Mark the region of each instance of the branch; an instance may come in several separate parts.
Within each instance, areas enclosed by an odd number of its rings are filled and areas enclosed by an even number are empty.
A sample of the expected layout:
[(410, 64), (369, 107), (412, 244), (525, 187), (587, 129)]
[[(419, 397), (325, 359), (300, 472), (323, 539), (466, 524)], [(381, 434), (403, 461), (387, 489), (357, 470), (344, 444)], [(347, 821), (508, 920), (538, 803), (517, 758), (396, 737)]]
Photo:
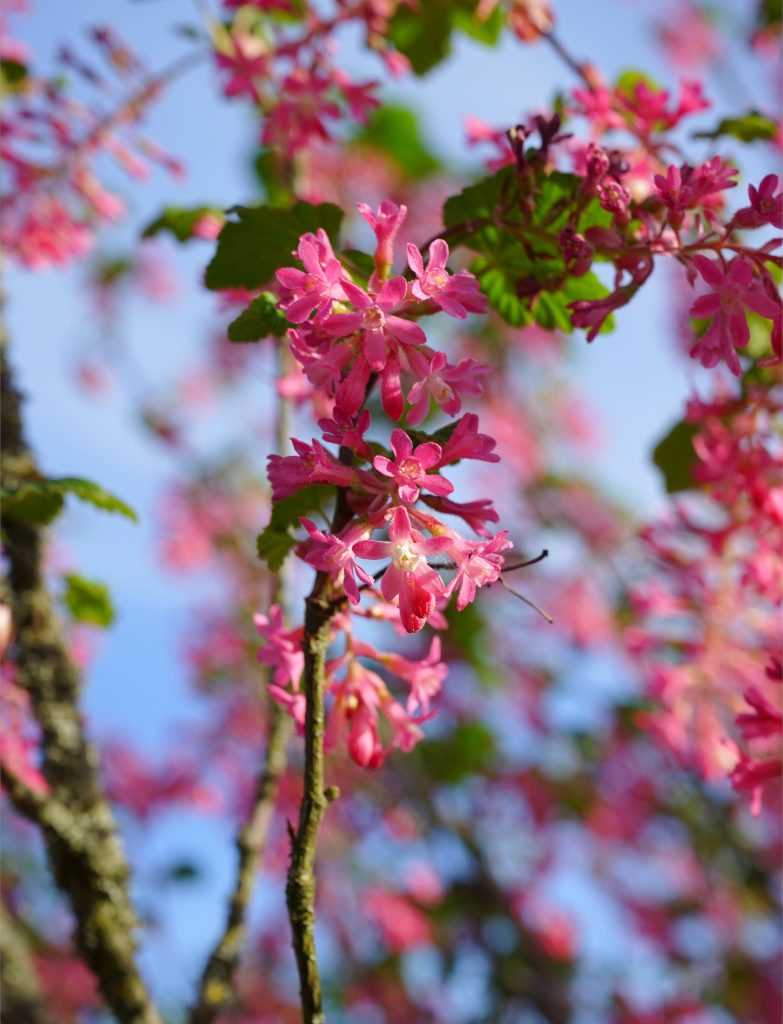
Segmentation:
[[(299, 975), (303, 1024), (321, 1024), (325, 1021), (314, 933), (316, 887), (314, 869), (319, 827), (332, 794), (325, 791), (323, 742), (325, 727), (324, 699), (326, 680), (325, 664), (330, 634), (330, 624), (341, 603), (328, 574), (319, 570), (306, 602), (303, 643), (304, 662), (303, 687), (306, 699), (304, 786), (297, 830), (292, 832), (292, 848), (286, 888), (286, 899)], [(352, 518), (345, 489), (339, 489), (331, 527), (332, 534), (338, 534)], [(343, 447), (340, 451), (340, 460), (346, 465), (352, 461), (351, 450)]]
[[(276, 702), (266, 697), (271, 722), (264, 766), (259, 773), (249, 813), (236, 838), (238, 860), (236, 878), (227, 909), (225, 926), (202, 973), (197, 997), (189, 1017), (189, 1024), (211, 1024), (229, 999), (235, 974), (247, 932), (246, 919), (254, 882), (263, 854), (281, 777), (286, 769), (288, 742), (291, 730), (291, 719)], [(283, 453), (290, 445), (291, 405), (284, 397), (278, 395), (276, 411), (276, 450)], [(287, 582), (284, 566), (276, 579), (274, 601), (285, 607)], [(278, 348), (278, 373), (281, 377), (288, 370), (290, 357), (282, 341)]]
[(267, 749), (265, 766), (259, 776), (250, 811), (236, 838), (238, 858), (237, 876), (229, 902), (225, 927), (202, 973), (197, 1000), (189, 1016), (190, 1024), (211, 1024), (228, 1000), (232, 990), (232, 983), (247, 932), (246, 915), (255, 879), (263, 853), (276, 799), (279, 781), (285, 770), (291, 721), (288, 715), (274, 702), (270, 700), (271, 727)]
[(45, 1006), (29, 940), (4, 905), (0, 902), (0, 977), (3, 995), (3, 1017), (9, 1022), (17, 1021), (26, 1024), (56, 1024)]
[[(121, 1024), (159, 1024), (159, 1018), (135, 962), (137, 920), (128, 895), (128, 868), (110, 808), (99, 787), (96, 752), (87, 741), (79, 707), (79, 675), (68, 657), (60, 631), (59, 622), (46, 587), (43, 568), (45, 531), (39, 526), (6, 516), (3, 526), (14, 629), (17, 681), (28, 693), (42, 736), (42, 770), (51, 792), (44, 802), (16, 789), (25, 813), (47, 815), (56, 807), (66, 812), (68, 840), (62, 812), (57, 811), (59, 825), (42, 823), (48, 861), (58, 888), (68, 897), (75, 919), (75, 941), (82, 955), (95, 974), (106, 1003)], [(6, 355), (6, 338), (0, 324), (0, 372), (2, 391), (2, 467), (4, 483), (13, 484), (38, 472), (23, 435), (20, 394), (16, 389)]]

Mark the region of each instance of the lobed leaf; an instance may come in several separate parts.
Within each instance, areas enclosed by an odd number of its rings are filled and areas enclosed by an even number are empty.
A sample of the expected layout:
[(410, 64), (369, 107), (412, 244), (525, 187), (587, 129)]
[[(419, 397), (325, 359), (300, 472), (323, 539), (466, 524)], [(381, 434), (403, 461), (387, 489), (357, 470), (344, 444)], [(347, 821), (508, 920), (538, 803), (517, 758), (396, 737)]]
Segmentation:
[(314, 484), (303, 488), (289, 496), (273, 503), (270, 521), (257, 538), (257, 552), (260, 559), (265, 560), (272, 571), (279, 571), (289, 552), (297, 542), (291, 531), (299, 526), (300, 517), (319, 510), (335, 493), (334, 485)]
[(135, 511), (117, 496), (92, 481), (77, 477), (27, 479), (16, 486), (2, 488), (1, 495), (5, 514), (13, 518), (45, 526), (55, 519), (62, 509), (65, 496), (69, 494), (104, 511), (123, 515), (135, 522), (137, 518)]
[(277, 300), (271, 292), (264, 292), (253, 300), (249, 306), (228, 325), (227, 334), (230, 341), (238, 343), (254, 342), (269, 336), (282, 337), (290, 326), (285, 316), (277, 307)]
[(298, 202), (288, 209), (265, 205), (253, 207), (236, 207), (231, 211), (238, 219), (227, 221), (218, 239), (216, 251), (206, 270), (205, 283), (208, 288), (216, 290), (234, 288), (257, 288), (269, 282), (278, 268), (295, 263), (294, 251), (302, 234), (324, 228), (332, 240), (336, 242), (343, 215), (339, 207), (331, 203), (313, 204)]

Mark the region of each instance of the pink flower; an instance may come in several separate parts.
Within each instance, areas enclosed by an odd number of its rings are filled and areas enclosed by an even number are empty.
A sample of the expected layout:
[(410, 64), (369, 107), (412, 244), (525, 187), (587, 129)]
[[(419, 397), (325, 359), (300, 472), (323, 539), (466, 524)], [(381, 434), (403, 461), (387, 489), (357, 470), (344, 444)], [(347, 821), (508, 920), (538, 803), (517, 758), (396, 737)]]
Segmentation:
[(741, 368), (735, 349), (746, 346), (751, 335), (745, 312), (747, 308), (775, 322), (780, 314), (780, 305), (766, 293), (754, 273), (753, 265), (745, 258), (736, 255), (725, 269), (722, 263), (698, 254), (691, 258), (700, 275), (713, 290), (695, 300), (690, 309), (692, 315), (700, 318), (713, 317), (712, 321), (704, 335), (697, 340), (690, 352), (692, 357), (698, 357), (704, 367), (714, 367), (723, 358), (731, 371), (738, 377), (741, 373)]
[(196, 221), (193, 227), (192, 232), (193, 237), (208, 240), (213, 240), (218, 237), (224, 224), (224, 217), (215, 213), (205, 213)]
[(274, 669), (273, 683), (281, 688), (290, 685), (297, 690), (304, 665), (304, 657), (301, 647), (303, 631), (301, 627), (293, 630), (285, 630), (280, 605), (271, 605), (268, 616), (258, 613), (253, 618), (258, 634), (264, 641), (264, 645), (258, 653), (258, 660)]
[(383, 200), (375, 213), (366, 203), (357, 203), (357, 208), (360, 214), (373, 230), (376, 238), (375, 266), (378, 277), (382, 279), (387, 276), (394, 262), (394, 243), (400, 228), (407, 214), (407, 208), (404, 204), (399, 206), (390, 200)]
[(351, 486), (355, 481), (356, 475), (353, 469), (340, 463), (315, 439), (311, 446), (299, 440), (292, 438), (292, 443), (298, 454), (294, 456), (282, 456), (272, 453), (268, 458), (268, 477), (272, 486), (273, 500), (277, 501), (290, 495), (310, 483), (329, 483), (344, 487)]
[(441, 446), (434, 442), (427, 442), (414, 447), (410, 438), (404, 431), (398, 428), (392, 432), (391, 442), (396, 462), (381, 454), (374, 457), (373, 466), (381, 474), (396, 481), (399, 498), (404, 502), (413, 503), (418, 500), (421, 488), (442, 496), (450, 494), (453, 490), (453, 485), (440, 475), (426, 472), (440, 463), (442, 452)]
[(326, 119), (338, 120), (341, 115), (340, 106), (329, 96), (334, 84), (331, 78), (315, 70), (298, 67), (282, 81), (279, 94), (280, 100), (267, 117), (261, 139), (265, 145), (279, 147), (282, 151), (292, 154), (319, 141), (327, 142), (331, 138)]
[(469, 502), (456, 502), (444, 497), (435, 497), (425, 496), (423, 499), (428, 506), (444, 514), (450, 514), (462, 518), (470, 528), (480, 536), (489, 536), (489, 532), (483, 524), (487, 522), (498, 522), (499, 517), (490, 499), (482, 499)]
[(430, 922), (426, 916), (407, 899), (400, 895), (379, 887), (365, 890), (362, 899), (362, 906), (365, 913), (374, 920), (381, 932), (385, 943), (393, 951), (399, 953), (413, 947), (429, 943), (432, 938)]
[(470, 358), (463, 359), (456, 365), (449, 363), (444, 353), (436, 352), (428, 362), (425, 354), (418, 349), (410, 351), (409, 362), (416, 379), (408, 394), (408, 401), (412, 404), (407, 416), (408, 423), (413, 426), (425, 419), (428, 413), (431, 399), (445, 412), (452, 416), (457, 414), (461, 407), (461, 394), (481, 394), (483, 389), (481, 378), (491, 372), (491, 368)]
[(482, 587), (494, 583), (499, 579), (505, 560), (502, 552), (513, 546), (506, 531), (502, 531), (488, 541), (484, 542), (463, 541), (450, 552), (457, 565), (457, 572), (448, 587), (448, 593), (457, 592), (457, 609), (461, 611), (475, 600), (477, 590)]
[(363, 437), (371, 423), (371, 415), (369, 410), (364, 409), (358, 418), (350, 417), (341, 417), (337, 411), (333, 419), (322, 419), (317, 421), (323, 432), (323, 439), (329, 443), (349, 448), (361, 458), (370, 459), (373, 451)]
[(436, 600), (444, 595), (445, 587), (437, 572), (428, 565), (427, 557), (446, 551), (453, 543), (450, 537), (442, 536), (425, 539), (420, 532), (412, 528), (407, 510), (401, 505), (392, 510), (388, 530), (390, 539), (386, 541), (364, 540), (354, 547), (358, 555), (372, 560), (390, 558), (391, 562), (383, 576), (381, 583), (381, 592), (388, 602), (398, 598), (401, 621), (405, 629), (410, 633), (419, 631), (434, 612)]
[(752, 712), (745, 712), (736, 716), (736, 723), (746, 741), (753, 739), (772, 737), (783, 733), (783, 714), (754, 686), (749, 686), (743, 694), (746, 703), (752, 708)]
[(328, 235), (319, 227), (317, 234), (307, 233), (300, 238), (296, 252), (304, 267), (304, 272), (292, 267), (282, 268), (276, 272), (276, 279), (281, 287), (280, 304), (288, 319), (293, 323), (304, 323), (315, 309), (317, 320), (329, 315), (334, 300), (344, 301), (346, 296), (341, 283), (348, 277), (335, 256)]
[(383, 654), (364, 645), (356, 652), (376, 658), (393, 674), (408, 683), (410, 690), (406, 705), (407, 713), (412, 713), (418, 709), (425, 713), (429, 712), (431, 698), (439, 693), (449, 668), (441, 659), (441, 642), (438, 636), (432, 638), (429, 651), (425, 658), (418, 660), (411, 660), (396, 653)]
[(396, 277), (385, 282), (377, 293), (370, 295), (357, 286), (347, 281), (342, 284), (348, 299), (358, 311), (350, 313), (334, 313), (322, 323), (323, 332), (331, 337), (340, 338), (358, 331), (362, 334), (364, 357), (372, 370), (382, 371), (397, 343), (419, 345), (427, 341), (424, 332), (418, 325), (393, 313), (404, 301), (407, 289), (405, 281), (402, 277)]
[(668, 167), (666, 176), (655, 175), (654, 180), (659, 199), (671, 210), (671, 219), (675, 226), (679, 226), (686, 211), (698, 207), (710, 196), (736, 186), (737, 169), (716, 156), (706, 163), (695, 168), (685, 164), (680, 168), (673, 166)]
[(484, 313), (487, 308), (487, 300), (480, 291), (476, 278), (467, 271), (461, 271), (455, 275), (450, 275), (446, 269), (449, 252), (448, 244), (442, 239), (435, 239), (429, 247), (428, 265), (425, 271), (421, 251), (411, 243), (407, 244), (408, 264), (417, 279), (411, 286), (411, 294), (424, 301), (430, 299), (448, 314), (461, 319), (466, 318), (469, 312)]
[(778, 175), (770, 174), (764, 177), (757, 188), (751, 184), (748, 188), (748, 194), (751, 205), (738, 211), (735, 217), (735, 222), (740, 226), (746, 228), (755, 228), (768, 224), (783, 230), (783, 192), (775, 193), (779, 183)]
[(356, 563), (353, 549), (355, 544), (369, 536), (371, 529), (366, 523), (351, 524), (338, 536), (322, 533), (310, 519), (302, 517), (300, 521), (309, 534), (309, 539), (297, 547), (297, 553), (306, 561), (317, 569), (329, 573), (334, 584), (343, 587), (350, 601), (355, 604), (359, 602), (360, 596), (355, 577), (359, 578), (364, 584), (372, 585), (372, 579), (363, 568)]
[(489, 462), (499, 462), (499, 457), (493, 450), (496, 445), (495, 439), (488, 435), (478, 433), (478, 415), (471, 413), (467, 413), (459, 420), (443, 448), (440, 465), (446, 465), (464, 459), (471, 459)]
[(227, 36), (231, 53), (216, 52), (215, 59), (219, 68), (227, 73), (223, 91), (228, 98), (246, 95), (258, 102), (262, 102), (255, 80), (267, 78), (268, 70), (268, 57), (265, 44), (261, 38), (247, 33), (235, 32)]

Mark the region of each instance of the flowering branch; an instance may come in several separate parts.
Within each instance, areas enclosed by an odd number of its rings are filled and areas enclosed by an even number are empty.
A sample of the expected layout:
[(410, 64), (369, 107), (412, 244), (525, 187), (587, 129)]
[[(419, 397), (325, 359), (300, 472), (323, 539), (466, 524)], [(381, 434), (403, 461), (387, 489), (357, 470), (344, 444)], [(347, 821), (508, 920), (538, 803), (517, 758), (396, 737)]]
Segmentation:
[[(314, 934), (316, 885), (314, 871), (318, 832), (328, 803), (338, 795), (335, 790), (325, 790), (324, 755), (326, 671), (326, 655), (329, 644), (331, 621), (339, 608), (333, 583), (327, 571), (319, 570), (306, 603), (302, 649), (304, 656), (303, 685), (306, 704), (304, 730), (305, 749), (304, 784), (298, 826), (292, 833), (291, 859), (287, 878), (286, 899), (300, 981), (300, 995), (304, 1024), (318, 1024), (325, 1020)], [(352, 518), (346, 491), (340, 489), (331, 525), (332, 533), (339, 533)], [(343, 447), (340, 451), (340, 461), (347, 465), (353, 460), (350, 450)]]

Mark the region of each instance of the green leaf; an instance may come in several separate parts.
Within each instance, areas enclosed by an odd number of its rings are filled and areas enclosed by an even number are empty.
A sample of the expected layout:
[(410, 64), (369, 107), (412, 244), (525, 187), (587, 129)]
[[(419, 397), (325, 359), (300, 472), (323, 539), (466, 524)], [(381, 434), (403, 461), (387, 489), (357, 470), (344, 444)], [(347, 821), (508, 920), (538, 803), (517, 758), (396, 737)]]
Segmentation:
[(334, 495), (335, 489), (332, 485), (314, 484), (303, 488), (288, 497), (273, 503), (270, 521), (257, 539), (257, 550), (259, 558), (266, 561), (271, 571), (279, 571), (287, 555), (297, 542), (296, 538), (291, 534), (291, 529), (299, 526), (299, 518), (320, 509)]
[(447, 199), (443, 209), (443, 220), (445, 227), (450, 228), (462, 223), (491, 217), (506, 193), (515, 183), (515, 169), (506, 166), (494, 174), (484, 178)]
[(183, 207), (169, 206), (165, 207), (158, 217), (152, 221), (143, 229), (142, 238), (148, 238), (163, 233), (170, 233), (178, 242), (186, 242), (192, 238), (194, 228), (201, 218), (209, 214), (223, 216), (223, 211), (216, 207), (202, 205), (195, 207)]
[(290, 325), (283, 314), (277, 307), (277, 301), (273, 293), (265, 292), (252, 301), (250, 305), (228, 325), (227, 334), (230, 341), (242, 343), (247, 342), (253, 342), (271, 335), (278, 337), (283, 336)]
[(43, 526), (50, 523), (62, 509), (65, 496), (69, 494), (104, 511), (121, 514), (136, 522), (138, 517), (132, 508), (115, 495), (93, 482), (83, 478), (72, 477), (26, 480), (16, 486), (3, 488), (1, 493), (5, 515)]
[(86, 623), (104, 628), (111, 626), (115, 620), (115, 611), (109, 590), (104, 584), (69, 573), (64, 579), (66, 586), (63, 596), (64, 603), (72, 619), (77, 622)]
[(2, 496), (2, 507), (4, 515), (14, 519), (38, 525), (46, 525), (54, 520), (62, 509), (64, 502), (62, 494), (36, 481), (24, 483), (18, 487), (3, 487), (1, 492)]
[(365, 126), (355, 135), (355, 142), (381, 151), (390, 157), (407, 178), (421, 180), (438, 171), (441, 167), (441, 163), (427, 147), (422, 135), (416, 114), (408, 108), (400, 105), (387, 105), (375, 110)]
[(423, 763), (427, 777), (439, 783), (456, 784), (471, 775), (487, 773), (495, 752), (495, 743), (494, 736), (484, 724), (478, 721), (460, 723), (448, 736), (425, 741), (416, 748), (416, 753)]
[(615, 81), (614, 86), (621, 94), (630, 99), (634, 98), (636, 88), (639, 84), (643, 84), (655, 92), (661, 91), (662, 87), (653, 77), (646, 73), (637, 69), (626, 69), (619, 74)]
[(348, 270), (362, 278), (367, 282), (375, 269), (374, 259), (368, 254), (359, 250), (351, 249), (347, 250), (342, 250), (339, 254), (340, 260)]
[(414, 10), (406, 6), (399, 6), (389, 24), (388, 38), (392, 45), (409, 59), (414, 73), (422, 76), (443, 61), (450, 54), (452, 29), (452, 0), (427, 0)]
[(7, 92), (14, 92), (21, 91), (24, 87), (27, 81), (28, 75), (28, 70), (24, 63), (8, 58), (4, 58), (0, 60), (0, 83), (2, 87), (0, 91)]
[(303, 202), (298, 202), (288, 209), (269, 206), (237, 207), (231, 211), (238, 219), (227, 221), (219, 237), (216, 252), (206, 270), (205, 284), (209, 289), (256, 288), (269, 282), (278, 268), (292, 265), (295, 261), (293, 253), (302, 234), (324, 228), (335, 243), (343, 216), (339, 207), (329, 203), (315, 205)]
[(528, 324), (531, 320), (528, 304), (517, 295), (515, 287), (516, 281), (503, 268), (487, 265), (486, 261), (476, 261), (472, 268), (477, 277), (480, 287), (494, 310), (511, 326), (518, 327)]
[(258, 180), (264, 190), (266, 199), (268, 204), (275, 207), (287, 207), (293, 202), (294, 197), (287, 179), (285, 168), (285, 157), (276, 150), (267, 148), (260, 148), (253, 159), (253, 169)]
[(757, 141), (768, 141), (774, 138), (777, 130), (775, 121), (756, 110), (751, 110), (744, 114), (734, 117), (723, 118), (714, 129), (695, 133), (693, 138), (714, 140), (718, 138), (727, 136), (735, 138), (745, 143)]
[(693, 440), (698, 430), (696, 425), (682, 420), (672, 428), (653, 449), (652, 460), (662, 474), (667, 493), (675, 493), (694, 487), (693, 470), (698, 460), (693, 447)]
[(453, 23), (455, 28), (474, 40), (484, 45), (492, 47), (498, 43), (506, 24), (506, 15), (501, 5), (497, 5), (488, 17), (479, 19), (473, 10), (456, 10), (453, 15)]

